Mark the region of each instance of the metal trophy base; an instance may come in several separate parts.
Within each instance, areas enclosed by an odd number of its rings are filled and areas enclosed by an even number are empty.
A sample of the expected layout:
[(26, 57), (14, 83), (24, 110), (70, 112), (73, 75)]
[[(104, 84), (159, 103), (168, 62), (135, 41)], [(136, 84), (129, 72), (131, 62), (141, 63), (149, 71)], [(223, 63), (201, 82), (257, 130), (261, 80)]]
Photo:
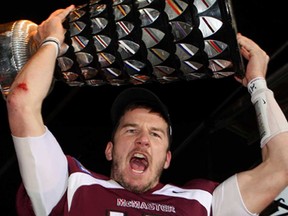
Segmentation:
[(37, 25), (29, 20), (20, 20), (18, 21), (12, 22), (4, 24), (0, 24), (0, 85), (2, 94), (5, 98), (9, 91), (11, 85), (15, 77), (20, 70), (35, 51), (32, 38), (32, 33), (37, 30)]

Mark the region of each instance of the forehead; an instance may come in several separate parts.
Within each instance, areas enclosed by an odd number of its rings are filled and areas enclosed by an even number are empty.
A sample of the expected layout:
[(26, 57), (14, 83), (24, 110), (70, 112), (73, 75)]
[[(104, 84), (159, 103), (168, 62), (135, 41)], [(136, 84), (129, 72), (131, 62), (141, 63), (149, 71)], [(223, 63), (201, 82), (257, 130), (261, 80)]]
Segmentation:
[(168, 125), (164, 118), (158, 113), (156, 112), (152, 112), (151, 109), (145, 108), (134, 108), (132, 109), (126, 110), (126, 111), (122, 117), (120, 119), (120, 125), (123, 124), (134, 124), (141, 125), (145, 124), (150, 126), (151, 127), (167, 129), (168, 127)]
[(126, 119), (144, 116), (151, 116), (148, 118), (155, 118), (155, 120), (159, 121), (163, 121), (167, 126), (167, 124), (165, 120), (161, 115), (161, 114), (157, 112), (153, 112), (150, 108), (144, 107), (133, 107), (135, 108), (130, 108), (125, 111), (123, 117), (122, 115), (122, 119), (124, 116)]

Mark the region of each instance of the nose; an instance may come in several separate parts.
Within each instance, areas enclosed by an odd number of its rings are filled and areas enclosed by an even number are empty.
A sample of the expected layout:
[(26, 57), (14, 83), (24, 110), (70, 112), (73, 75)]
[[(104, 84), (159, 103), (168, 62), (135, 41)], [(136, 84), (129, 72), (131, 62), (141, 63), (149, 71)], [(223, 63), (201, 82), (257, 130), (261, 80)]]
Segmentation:
[(142, 131), (141, 134), (140, 132), (136, 138), (135, 143), (139, 145), (144, 145), (146, 146), (150, 144), (149, 133), (147, 132)]

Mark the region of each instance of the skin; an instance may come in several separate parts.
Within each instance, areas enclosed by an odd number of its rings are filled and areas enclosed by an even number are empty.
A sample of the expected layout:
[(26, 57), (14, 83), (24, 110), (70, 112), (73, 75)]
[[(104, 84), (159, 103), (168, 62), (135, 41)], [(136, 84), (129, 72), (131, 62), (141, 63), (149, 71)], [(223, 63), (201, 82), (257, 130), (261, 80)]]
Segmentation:
[[(169, 167), (171, 158), (171, 153), (168, 149), (168, 139), (167, 128), (168, 126), (164, 119), (157, 113), (152, 113), (148, 110), (144, 108), (137, 108), (132, 110), (128, 110), (120, 120), (120, 124), (115, 133), (114, 142), (110, 141), (107, 145), (105, 152), (107, 160), (112, 160), (111, 178), (118, 182), (124, 187), (131, 191), (139, 193), (144, 192), (152, 188), (158, 184), (163, 169), (167, 169)], [(133, 167), (133, 161), (131, 161), (135, 154), (141, 154), (145, 159), (147, 164), (144, 169), (135, 165)]]
[[(8, 114), (11, 132), (13, 135), (21, 137), (30, 136), (38, 136), (44, 133), (45, 129), (42, 117), (41, 115), (42, 103), (49, 91), (52, 83), (55, 64), (56, 54), (54, 45), (47, 45), (39, 48), (38, 50), (29, 60), (18, 73), (17, 76), (11, 86), (11, 90), (7, 98), (7, 102)], [(37, 31), (32, 34), (33, 39), (37, 45), (39, 47), (43, 40), (48, 37), (55, 37), (60, 41), (62, 50), (67, 48), (64, 41), (66, 29), (64, 29), (62, 24), (67, 16), (76, 6), (72, 5), (64, 9), (59, 9), (54, 12), (44, 21), (38, 26)]]
[[(263, 162), (251, 170), (245, 171), (238, 174), (238, 182), (240, 191), (244, 202), (249, 211), (259, 213), (265, 209), (288, 185), (288, 133), (285, 132), (273, 137), (262, 149), (262, 156)], [(245, 77), (242, 79), (235, 77), (236, 80), (246, 87), (251, 80), (257, 77), (261, 77), (265, 78), (267, 72), (267, 68), (269, 60), (269, 57), (266, 52), (259, 47), (254, 41), (238, 33), (237, 38), (240, 47), (240, 51), (243, 57), (248, 60)]]
[[(149, 112), (147, 109), (140, 109), (136, 109), (127, 111), (120, 121), (120, 125), (116, 132), (114, 139), (107, 144), (105, 153), (108, 160), (112, 161), (111, 178), (120, 183), (121, 185), (129, 190), (140, 193), (148, 190), (155, 186), (159, 181), (160, 176), (163, 170), (168, 168), (171, 160), (171, 153), (168, 149), (168, 142), (167, 125), (164, 120), (157, 114)], [(47, 45), (39, 47), (38, 51), (32, 56), (19, 73), (11, 87), (11, 91), (7, 97), (7, 106), (9, 122), (12, 135), (20, 137), (41, 136), (45, 131), (45, 127), (41, 113), (42, 104), (50, 89), (52, 82), (56, 59), (55, 45)], [(245, 205), (250, 212), (259, 213), (265, 209), (288, 185), (288, 132), (283, 132), (273, 137), (262, 149), (263, 162), (254, 168), (237, 174), (239, 189)], [(248, 60), (244, 79), (234, 78), (245, 87), (253, 79), (257, 77), (265, 77), (269, 60), (269, 56), (252, 40), (240, 34), (237, 34), (237, 39), (240, 46), (240, 51), (244, 58)], [(46, 37), (50, 36), (58, 38), (61, 44), (61, 47), (65, 47), (64, 40), (64, 35), (66, 31), (62, 25), (65, 18), (74, 7), (73, 5), (64, 9), (60, 9), (51, 14), (50, 17), (39, 25), (37, 33), (33, 36), (36, 42), (40, 44)], [(133, 153), (139, 153), (145, 156), (147, 164), (146, 168), (142, 173), (143, 161), (137, 164), (133, 158)]]

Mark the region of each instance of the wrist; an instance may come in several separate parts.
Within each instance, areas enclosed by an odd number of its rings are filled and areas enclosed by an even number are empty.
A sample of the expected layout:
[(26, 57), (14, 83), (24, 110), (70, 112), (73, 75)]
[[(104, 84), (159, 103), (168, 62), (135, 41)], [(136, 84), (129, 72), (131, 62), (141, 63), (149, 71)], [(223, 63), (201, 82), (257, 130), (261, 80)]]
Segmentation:
[(256, 92), (262, 89), (263, 91), (263, 89), (267, 89), (267, 83), (264, 77), (256, 77), (249, 81), (249, 83), (247, 85), (248, 92), (252, 95)]
[(41, 43), (40, 47), (43, 46), (51, 44), (55, 46), (56, 50), (56, 56), (58, 56), (60, 52), (61, 47), (60, 42), (56, 37), (48, 37), (44, 39)]

